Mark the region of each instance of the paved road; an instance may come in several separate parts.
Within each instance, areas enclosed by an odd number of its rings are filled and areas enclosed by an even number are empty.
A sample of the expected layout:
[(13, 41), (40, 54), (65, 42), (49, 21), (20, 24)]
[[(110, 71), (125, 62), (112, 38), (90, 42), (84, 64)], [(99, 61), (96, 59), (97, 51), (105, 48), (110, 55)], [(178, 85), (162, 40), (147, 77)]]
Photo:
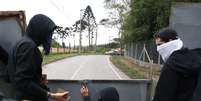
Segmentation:
[(114, 80), (129, 79), (129, 77), (128, 77), (114, 66), (109, 60), (109, 56), (103, 55), (85, 55), (81, 56), (78, 56), (61, 60), (44, 66), (43, 69), (43, 73), (47, 74), (49, 80), (50, 79), (56, 79), (73, 80), (81, 80), (85, 79), (98, 80)]

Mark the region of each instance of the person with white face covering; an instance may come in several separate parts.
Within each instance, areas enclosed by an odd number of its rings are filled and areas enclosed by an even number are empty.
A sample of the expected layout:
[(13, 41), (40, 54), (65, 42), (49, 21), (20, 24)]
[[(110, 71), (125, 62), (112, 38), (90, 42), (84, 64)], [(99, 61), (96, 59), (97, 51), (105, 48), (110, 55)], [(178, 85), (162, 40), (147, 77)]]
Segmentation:
[(155, 94), (153, 100), (154, 101), (190, 101), (193, 95), (193, 93), (196, 87), (198, 74), (200, 70), (201, 64), (201, 57), (195, 52), (186, 48), (184, 48), (183, 43), (183, 42), (178, 36), (176, 31), (172, 29), (168, 28), (163, 29), (154, 35), (156, 46), (157, 44), (157, 50), (162, 57), (164, 63), (163, 67), (161, 71), (160, 77), (155, 90)]

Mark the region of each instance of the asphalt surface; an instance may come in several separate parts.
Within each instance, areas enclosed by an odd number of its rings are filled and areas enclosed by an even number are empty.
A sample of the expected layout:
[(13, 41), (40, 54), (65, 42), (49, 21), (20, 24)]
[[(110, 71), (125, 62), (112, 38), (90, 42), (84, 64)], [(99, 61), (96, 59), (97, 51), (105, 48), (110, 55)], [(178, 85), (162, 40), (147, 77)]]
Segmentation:
[(47, 78), (50, 79), (54, 80), (57, 79), (62, 80), (60, 79), (67, 80), (82, 80), (86, 79), (93, 80), (126, 80), (130, 78), (127, 76), (113, 65), (110, 61), (109, 58), (109, 56), (103, 55), (84, 55), (82, 56), (78, 56), (65, 59), (52, 63), (43, 66), (43, 74), (47, 74)]

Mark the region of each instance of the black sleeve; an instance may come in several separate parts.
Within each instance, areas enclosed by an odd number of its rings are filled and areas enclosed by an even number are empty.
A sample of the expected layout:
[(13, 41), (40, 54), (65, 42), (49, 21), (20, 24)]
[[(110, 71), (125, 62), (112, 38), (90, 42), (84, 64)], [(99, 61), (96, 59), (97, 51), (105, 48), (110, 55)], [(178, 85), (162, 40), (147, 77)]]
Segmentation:
[(35, 54), (37, 54), (37, 47), (35, 47), (31, 44), (30, 43), (26, 43), (21, 45), (20, 45), (17, 50), (16, 55), (16, 67), (14, 81), (18, 90), (19, 90), (26, 94), (33, 96), (35, 98), (42, 98), (47, 97), (47, 91), (41, 88), (39, 84), (33, 81), (34, 79), (35, 81), (35, 75), (37, 75), (37, 73), (36, 68), (42, 68), (40, 67), (36, 67), (36, 64), (38, 63), (36, 59), (38, 59), (37, 58)]
[(175, 97), (177, 86), (178, 81), (178, 77), (175, 71), (170, 68), (166, 65), (165, 64), (161, 73), (160, 77), (155, 90), (155, 93), (153, 101), (173, 101)]
[(8, 60), (8, 54), (0, 45), (0, 61), (1, 61), (5, 64), (7, 64)]
[(91, 101), (90, 98), (90, 96), (84, 96), (83, 99), (83, 101)]

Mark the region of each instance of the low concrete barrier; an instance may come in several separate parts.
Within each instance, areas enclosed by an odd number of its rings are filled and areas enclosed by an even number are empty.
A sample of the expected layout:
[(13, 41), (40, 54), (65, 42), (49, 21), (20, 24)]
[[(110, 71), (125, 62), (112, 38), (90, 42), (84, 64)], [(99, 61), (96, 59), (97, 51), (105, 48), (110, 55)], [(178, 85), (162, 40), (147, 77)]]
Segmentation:
[[(99, 91), (104, 88), (109, 87), (114, 87), (117, 89), (120, 96), (120, 101), (151, 101), (151, 94), (150, 96), (151, 90), (151, 84), (152, 86), (151, 80), (147, 80), (148, 79), (144, 80), (88, 80), (88, 86), (91, 96), (92, 101), (96, 101), (96, 98)], [(64, 89), (70, 91), (71, 99), (71, 101), (83, 101), (80, 92), (81, 85), (82, 81), (72, 81), (66, 80), (68, 81), (62, 80), (50, 80), (48, 85), (51, 89), (51, 90), (56, 92), (59, 89)]]
[[(117, 90), (120, 96), (120, 101), (151, 101), (151, 93), (152, 81), (147, 79), (142, 79), (144, 80), (87, 80), (88, 82), (88, 86), (90, 93), (91, 97), (91, 101), (98, 101), (96, 100), (99, 91), (107, 87), (115, 87)], [(80, 91), (81, 85), (83, 81), (75, 80), (49, 80), (49, 82), (48, 86), (51, 90), (52, 92), (56, 92), (60, 89), (66, 90), (70, 91), (71, 100), (69, 101), (83, 101)], [(4, 94), (5, 97), (3, 98), (7, 99), (14, 98), (14, 90), (13, 90), (11, 85), (7, 83), (3, 82), (0, 82), (0, 92)], [(6, 99), (5, 101), (7, 101)]]

